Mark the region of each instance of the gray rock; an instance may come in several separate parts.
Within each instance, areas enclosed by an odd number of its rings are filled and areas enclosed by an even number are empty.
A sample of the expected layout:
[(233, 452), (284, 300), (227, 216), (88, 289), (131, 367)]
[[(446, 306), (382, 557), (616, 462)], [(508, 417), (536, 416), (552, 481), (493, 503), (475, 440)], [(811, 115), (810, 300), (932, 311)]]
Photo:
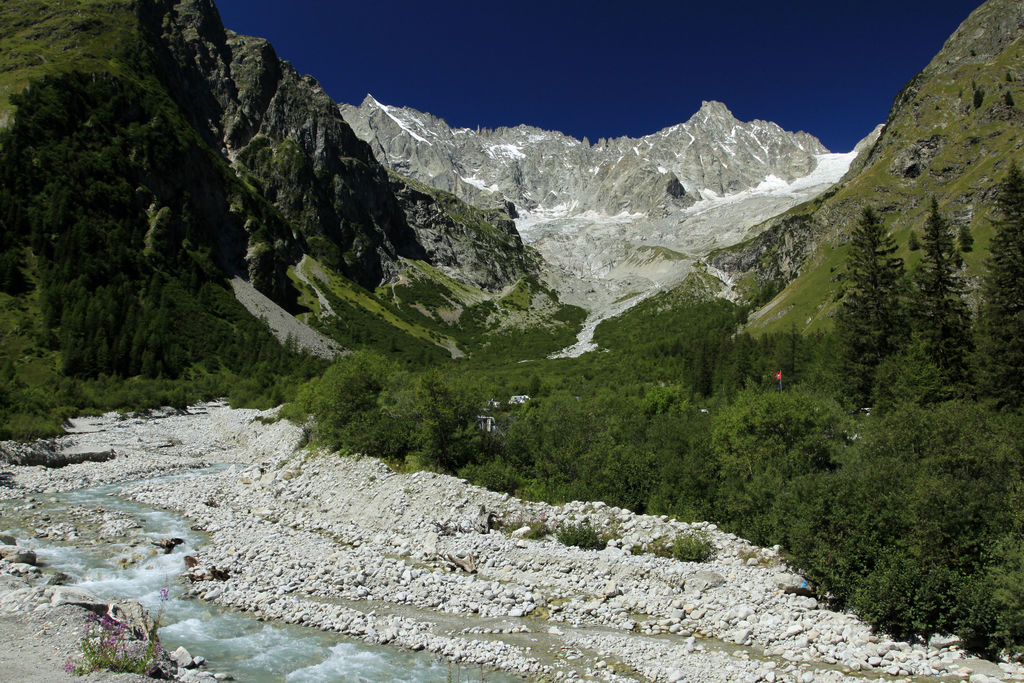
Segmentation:
[(688, 577), (685, 581), (684, 586), (686, 591), (702, 592), (710, 588), (719, 586), (725, 584), (725, 578), (718, 573), (708, 570), (701, 570)]
[(420, 547), (422, 555), (429, 558), (438, 554), (438, 545), (439, 537), (436, 532), (428, 532), (423, 535)]
[(74, 583), (73, 577), (63, 572), (56, 572), (49, 576), (46, 581), (46, 585), (51, 586), (62, 586)]
[(107, 613), (111, 618), (125, 624), (138, 639), (146, 639), (154, 630), (156, 626), (154, 619), (142, 604), (133, 600), (128, 600), (115, 603), (109, 605)]
[(775, 576), (773, 581), (777, 588), (785, 593), (809, 597), (814, 596), (814, 592), (813, 585), (801, 576), (790, 573), (782, 573)]
[(68, 604), (81, 606), (99, 615), (106, 614), (108, 609), (108, 603), (97, 598), (83, 589), (72, 587), (67, 587), (61, 586), (53, 589), (50, 600), (50, 604), (55, 607)]
[(113, 459), (116, 455), (113, 449), (107, 448), (96, 449), (90, 446), (68, 446), (61, 449), (59, 456), (60, 465), (55, 463), (47, 466), (61, 466), (86, 462), (104, 462)]
[(37, 565), (37, 558), (34, 551), (17, 546), (5, 545), (0, 547), (0, 558), (12, 563), (21, 563), (31, 565)]
[(949, 634), (948, 635), (934, 634), (928, 641), (928, 646), (938, 649), (949, 647), (955, 645), (960, 645), (962, 641), (958, 636)]
[(977, 658), (968, 658), (961, 661), (963, 666), (971, 670), (973, 675), (981, 675), (998, 679), (1002, 677), (1003, 673), (997, 664), (988, 660)]
[(62, 446), (59, 441), (50, 439), (26, 443), (8, 441), (0, 443), (0, 463), (25, 466), (41, 466), (49, 468), (60, 468), (68, 465), (89, 462), (104, 462), (112, 459), (116, 456), (112, 449), (73, 444)]
[(615, 581), (608, 581), (605, 585), (602, 594), (605, 598), (610, 598), (621, 595), (621, 590), (618, 586)]
[(193, 658), (187, 650), (182, 646), (179, 647), (170, 653), (170, 659), (180, 667), (185, 669), (194, 668), (194, 662)]
[(0, 544), (12, 546), (17, 545), (16, 539), (12, 536), (8, 534), (0, 534)]

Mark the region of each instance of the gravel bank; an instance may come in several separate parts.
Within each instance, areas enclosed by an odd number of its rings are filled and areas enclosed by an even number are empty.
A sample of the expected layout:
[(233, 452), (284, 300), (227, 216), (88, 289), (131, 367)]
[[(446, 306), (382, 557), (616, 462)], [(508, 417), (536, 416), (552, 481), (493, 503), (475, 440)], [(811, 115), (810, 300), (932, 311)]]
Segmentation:
[[(196, 578), (191, 590), (197, 596), (279, 620), (337, 631), (373, 642), (435, 652), (458, 662), (551, 679), (694, 681), (851, 681), (864, 679), (1024, 680), (1021, 667), (969, 659), (953, 639), (934, 639), (931, 645), (897, 642), (873, 632), (853, 615), (826, 609), (813, 598), (775, 549), (758, 548), (707, 523), (687, 524), (592, 503), (576, 502), (561, 506), (525, 502), (475, 487), (460, 479), (430, 473), (396, 474), (375, 458), (345, 458), (301, 450), (302, 430), (285, 422), (262, 424), (259, 413), (210, 404), (179, 414), (121, 420), (111, 416), (75, 425), (81, 433), (64, 437), (81, 448), (112, 448), (117, 456), (106, 462), (87, 462), (56, 469), (7, 466), (0, 498), (136, 479), (213, 462), (234, 462), (233, 467), (203, 477), (127, 485), (122, 494), (143, 503), (179, 511), (208, 533), (211, 540), (197, 559)], [(515, 531), (529, 521), (542, 521), (551, 527), (585, 520), (617, 540), (601, 552), (564, 547), (551, 537), (531, 541)], [(714, 558), (695, 564), (631, 552), (696, 531), (706, 534), (716, 548)], [(481, 532), (481, 505), (505, 531)]]
[[(109, 683), (130, 683), (151, 680), (139, 675), (98, 672), (83, 677), (67, 673), (63, 668), (64, 663), (78, 654), (78, 643), (86, 622), (88, 611), (70, 604), (50, 609), (18, 610), (12, 614), (0, 613), (0, 643), (5, 644), (0, 650), (0, 680), (22, 683), (68, 683), (86, 681)], [(0, 611), (13, 606), (12, 599), (6, 596), (0, 598)], [(12, 589), (5, 587), (5, 594)]]

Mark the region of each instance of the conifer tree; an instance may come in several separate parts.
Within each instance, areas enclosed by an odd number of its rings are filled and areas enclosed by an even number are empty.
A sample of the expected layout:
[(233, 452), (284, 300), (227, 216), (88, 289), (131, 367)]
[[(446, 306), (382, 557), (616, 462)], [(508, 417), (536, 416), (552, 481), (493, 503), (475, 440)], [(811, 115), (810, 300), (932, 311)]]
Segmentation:
[(960, 382), (966, 379), (967, 358), (972, 346), (970, 332), (970, 315), (963, 296), (964, 286), (959, 275), (960, 257), (955, 245), (952, 230), (948, 222), (940, 213), (937, 201), (933, 198), (922, 236), (923, 258), (915, 277), (918, 293), (915, 310), (919, 333), (927, 354), (939, 369), (946, 373), (947, 381)]
[(997, 217), (987, 265), (988, 269), (984, 285), (984, 300), (981, 311), (980, 337), (982, 386), (984, 391), (1007, 405), (1019, 406), (1024, 396), (1024, 176), (1016, 164), (1012, 164), (996, 198)]
[(911, 230), (910, 235), (908, 242), (908, 247), (910, 251), (916, 251), (920, 250), (920, 242), (916, 231)]
[(851, 249), (848, 261), (848, 287), (837, 317), (837, 324), (844, 346), (844, 368), (857, 399), (862, 401), (870, 395), (876, 369), (885, 358), (898, 351), (903, 342), (904, 316), (899, 297), (899, 288), (903, 273), (903, 260), (892, 255), (896, 249), (895, 241), (887, 232), (881, 220), (871, 208), (865, 208), (858, 224), (851, 234)]
[(969, 225), (965, 224), (960, 227), (958, 235), (958, 245), (960, 252), (965, 253), (969, 252), (973, 250), (974, 238)]

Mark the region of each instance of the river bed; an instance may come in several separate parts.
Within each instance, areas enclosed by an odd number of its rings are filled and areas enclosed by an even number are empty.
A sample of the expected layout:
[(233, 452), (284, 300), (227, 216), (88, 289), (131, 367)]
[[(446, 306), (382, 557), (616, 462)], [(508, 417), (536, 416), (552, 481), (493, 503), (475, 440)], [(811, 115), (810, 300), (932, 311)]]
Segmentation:
[[(30, 498), (0, 501), (0, 530), (21, 539), (36, 551), (40, 566), (49, 571), (67, 573), (74, 585), (106, 600), (132, 599), (141, 602), (154, 617), (159, 616), (161, 644), (170, 651), (182, 645), (193, 655), (207, 658), (206, 671), (227, 673), (240, 680), (256, 683), (319, 681), (414, 681), (475, 680), (482, 676), (468, 668), (457, 671), (435, 656), (368, 644), (361, 641), (307, 627), (261, 621), (245, 613), (223, 608), (217, 604), (188, 597), (180, 576), (185, 572), (184, 558), (208, 541), (206, 534), (192, 529), (185, 518), (170, 512), (154, 509), (115, 497), (122, 485), (108, 485), (60, 494), (42, 494)], [(152, 542), (176, 536), (184, 542), (166, 555)], [(507, 680), (504, 676), (486, 671), (486, 680)], [(202, 473), (191, 473), (177, 477), (196, 477)]]

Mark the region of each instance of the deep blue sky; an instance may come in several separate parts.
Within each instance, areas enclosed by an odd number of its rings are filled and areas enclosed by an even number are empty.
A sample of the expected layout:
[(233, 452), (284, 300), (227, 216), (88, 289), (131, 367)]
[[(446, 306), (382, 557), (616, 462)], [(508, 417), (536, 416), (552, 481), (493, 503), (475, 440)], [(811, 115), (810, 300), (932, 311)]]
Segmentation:
[(314, 75), (335, 100), (357, 104), (370, 92), (382, 103), (417, 108), (445, 119), (451, 126), (496, 128), (524, 123), (595, 141), (600, 137), (641, 136), (687, 120), (706, 98), (723, 101), (740, 120), (769, 119), (790, 130), (804, 130), (818, 136), (832, 151), (847, 151), (885, 117), (896, 94), (930, 59), (981, 0), (737, 1), (634, 0), (458, 2), (422, 0), (290, 0), (215, 0), (228, 29), (269, 39), (281, 57), (292, 62), (301, 73)]

